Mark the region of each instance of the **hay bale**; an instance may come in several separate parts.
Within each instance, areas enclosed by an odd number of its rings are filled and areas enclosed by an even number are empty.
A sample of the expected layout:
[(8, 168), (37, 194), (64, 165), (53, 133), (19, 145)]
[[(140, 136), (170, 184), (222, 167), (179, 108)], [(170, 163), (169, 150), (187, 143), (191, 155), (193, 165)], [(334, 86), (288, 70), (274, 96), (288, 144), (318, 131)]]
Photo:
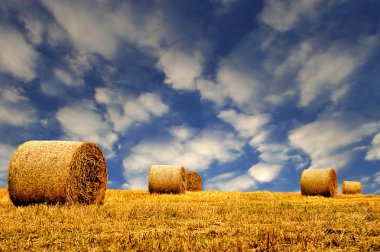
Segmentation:
[(183, 166), (173, 165), (153, 165), (149, 167), (148, 184), (148, 188), (150, 193), (166, 193), (181, 194), (185, 192), (186, 188), (186, 175), (185, 170)]
[(301, 194), (304, 195), (314, 196), (317, 195), (328, 197), (332, 197), (336, 196), (337, 192), (338, 182), (335, 170), (332, 168), (327, 169), (307, 169), (303, 171), (301, 175), (300, 182)]
[(8, 182), (8, 189), (10, 198), (14, 205), (18, 206), (39, 203), (60, 203), (71, 204), (75, 203), (90, 204), (102, 204), (104, 199), (107, 183), (107, 172), (106, 163), (102, 152), (95, 143), (85, 142), (53, 141), (30, 141), (22, 144), (18, 147), (11, 159), (9, 167)]
[(362, 186), (361, 182), (353, 181), (343, 181), (342, 186), (342, 194), (361, 194)]
[(195, 172), (191, 171), (190, 172), (186, 172), (186, 182), (187, 188), (186, 186), (187, 191), (201, 191), (202, 189), (202, 180), (199, 174)]

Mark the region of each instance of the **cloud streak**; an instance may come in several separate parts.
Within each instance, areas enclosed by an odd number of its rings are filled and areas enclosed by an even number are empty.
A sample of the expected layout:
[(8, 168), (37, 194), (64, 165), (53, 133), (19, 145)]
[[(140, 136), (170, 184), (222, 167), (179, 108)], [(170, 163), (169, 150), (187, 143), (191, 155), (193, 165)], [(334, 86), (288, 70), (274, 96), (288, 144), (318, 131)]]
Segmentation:
[(6, 27), (0, 25), (0, 31), (1, 35), (0, 44), (0, 71), (11, 75), (24, 81), (30, 81), (36, 76), (35, 72), (35, 68), (38, 55), (35, 51), (34, 48), (27, 43), (19, 32), (13, 29)]
[(303, 149), (310, 157), (312, 162), (311, 166), (316, 168), (333, 167), (340, 169), (344, 168), (350, 160), (355, 150), (352, 146), (355, 145), (363, 145), (364, 138), (370, 136), (379, 131), (380, 123), (373, 121), (365, 121), (357, 115), (346, 116), (340, 113), (334, 113), (334, 114), (321, 118), (315, 121), (299, 127), (295, 129), (290, 133), (289, 138), (290, 142), (294, 147)]

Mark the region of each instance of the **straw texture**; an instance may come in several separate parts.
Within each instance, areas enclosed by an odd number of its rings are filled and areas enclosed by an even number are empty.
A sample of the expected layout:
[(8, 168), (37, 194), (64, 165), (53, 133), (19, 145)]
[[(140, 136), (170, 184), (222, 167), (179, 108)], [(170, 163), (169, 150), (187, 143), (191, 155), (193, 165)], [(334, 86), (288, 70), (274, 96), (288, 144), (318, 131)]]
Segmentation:
[(332, 168), (327, 169), (307, 169), (303, 171), (301, 175), (300, 182), (301, 194), (304, 195), (314, 196), (318, 195), (328, 197), (332, 197), (336, 196), (337, 192), (338, 182), (335, 170)]
[(342, 194), (361, 194), (362, 186), (361, 182), (353, 181), (343, 181), (342, 186)]
[(166, 193), (181, 194), (186, 191), (186, 175), (185, 170), (183, 166), (173, 165), (153, 165), (149, 168), (148, 183), (148, 188), (150, 193)]
[(199, 174), (195, 172), (191, 171), (190, 172), (186, 172), (186, 177), (187, 191), (201, 191), (202, 189), (202, 180)]
[(107, 183), (107, 172), (106, 163), (103, 154), (99, 148), (95, 143), (83, 142), (55, 141), (29, 141), (19, 146), (10, 161), (8, 179), (8, 190), (11, 199), (15, 206), (39, 203), (60, 203), (71, 204), (75, 203), (90, 204), (102, 204), (104, 200)]

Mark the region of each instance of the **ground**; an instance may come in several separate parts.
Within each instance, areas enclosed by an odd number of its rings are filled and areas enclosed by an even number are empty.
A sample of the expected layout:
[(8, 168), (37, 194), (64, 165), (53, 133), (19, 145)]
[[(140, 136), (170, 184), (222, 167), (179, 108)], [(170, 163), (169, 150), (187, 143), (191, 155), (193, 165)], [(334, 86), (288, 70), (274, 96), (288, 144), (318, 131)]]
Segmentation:
[(328, 251), (380, 251), (380, 195), (372, 195), (340, 196), (332, 198), (302, 196), (298, 193), (244, 192), (218, 192), (214, 191), (188, 192), (183, 195), (150, 195), (147, 191), (107, 190), (104, 206), (66, 206), (41, 204), (25, 207), (14, 207), (10, 201), (6, 189), (0, 189), (0, 251), (42, 251), (64, 250), (69, 251), (150, 251), (154, 250), (177, 251)]

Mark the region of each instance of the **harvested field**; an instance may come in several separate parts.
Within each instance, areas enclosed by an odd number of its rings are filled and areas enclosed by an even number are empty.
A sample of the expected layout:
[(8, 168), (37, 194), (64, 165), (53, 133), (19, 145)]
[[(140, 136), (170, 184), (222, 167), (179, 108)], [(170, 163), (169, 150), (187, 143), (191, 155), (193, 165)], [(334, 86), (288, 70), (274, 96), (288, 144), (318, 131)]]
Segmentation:
[(380, 196), (360, 195), (339, 195), (333, 198), (303, 196), (299, 193), (284, 193), (254, 192), (250, 193), (205, 191), (201, 192), (188, 192), (182, 195), (164, 194), (151, 194), (147, 191), (129, 191), (107, 190), (104, 205), (80, 205), (64, 206), (43, 204), (16, 208), (9, 200), (6, 189), (0, 189), (0, 217), (2, 221), (0, 232), (0, 251), (21, 250), (107, 251), (147, 251), (151, 250), (188, 251), (310, 251), (378, 251), (380, 247)]

